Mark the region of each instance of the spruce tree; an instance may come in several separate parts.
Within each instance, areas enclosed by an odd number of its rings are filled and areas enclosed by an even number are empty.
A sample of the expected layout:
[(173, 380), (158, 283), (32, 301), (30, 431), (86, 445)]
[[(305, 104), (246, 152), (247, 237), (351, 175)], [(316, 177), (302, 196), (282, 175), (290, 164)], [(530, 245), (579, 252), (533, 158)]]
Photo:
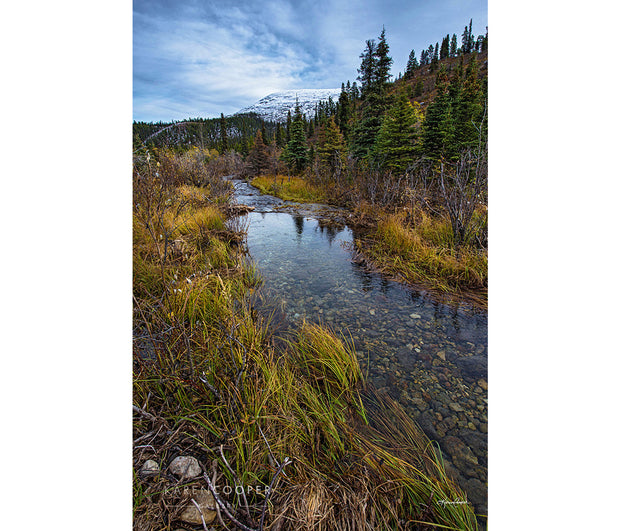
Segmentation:
[(478, 128), (483, 115), (483, 89), (478, 76), (478, 64), (475, 55), (468, 64), (465, 73), (458, 99), (454, 102), (455, 120), (455, 137), (456, 147), (459, 152), (477, 145), (479, 133)]
[(285, 145), (285, 141), (283, 133), (281, 124), (278, 121), (276, 124), (276, 138), (275, 136), (276, 145), (280, 148), (281, 148)]
[(306, 141), (304, 122), (298, 102), (296, 104), (295, 116), (291, 123), (290, 138), (282, 154), (282, 158), (286, 163), (289, 168), (299, 173), (304, 169), (308, 161), (308, 153)]
[(359, 57), (362, 59), (360, 67), (358, 70), (359, 75), (357, 79), (360, 81), (361, 87), (361, 93), (362, 99), (370, 91), (374, 84), (376, 73), (376, 45), (374, 40), (367, 40), (365, 49)]
[(429, 105), (426, 111), (424, 122), (422, 129), (422, 144), (423, 154), (433, 159), (438, 159), (443, 156), (447, 156), (454, 151), (454, 119), (448, 89), (447, 74), (443, 65), (437, 76), (436, 86), (438, 93), (436, 97)]
[(414, 71), (418, 68), (418, 61), (415, 55), (415, 51), (411, 50), (408, 60), (405, 73), (405, 79), (410, 79), (413, 75)]
[(261, 173), (269, 168), (269, 157), (266, 145), (264, 144), (261, 130), (259, 129), (256, 134), (255, 138), (254, 145), (248, 156), (248, 162), (251, 170), (254, 175), (260, 175)]
[(450, 49), (449, 56), (452, 57), (456, 57), (457, 53), (457, 38), (456, 34), (453, 34), (452, 37), (450, 45)]
[(449, 56), (450, 36), (446, 35), (442, 41), (439, 57), (440, 61), (448, 57)]
[(423, 79), (419, 79), (416, 84), (415, 86), (414, 93), (414, 97), (418, 97), (422, 96), (424, 87), (424, 84)]
[(319, 130), (317, 147), (316, 152), (318, 159), (319, 165), (332, 171), (336, 170), (338, 166), (342, 165), (345, 159), (344, 141), (341, 133), (335, 122), (333, 115), (323, 123)]
[(286, 132), (286, 143), (290, 142), (291, 136), (291, 125), (292, 121), (290, 109), (289, 109), (287, 113)]
[(374, 151), (374, 157), (383, 168), (399, 173), (404, 173), (414, 160), (415, 152), (414, 144), (417, 134), (415, 126), (421, 116), (421, 112), (417, 103), (418, 110), (417, 117), (412, 105), (402, 93), (394, 105), (390, 108), (383, 121), (378, 136)]
[(229, 148), (227, 132), (226, 120), (222, 112), (221, 114), (220, 121), (220, 152), (225, 153)]
[(389, 46), (387, 43), (385, 36), (385, 27), (383, 27), (376, 49), (376, 81), (378, 90), (383, 90), (390, 80), (390, 69), (393, 62), (392, 58), (389, 55)]
[(349, 131), (349, 121), (351, 112), (350, 105), (349, 95), (343, 84), (339, 98), (338, 103), (338, 122), (340, 130), (341, 131), (345, 141), (348, 141)]

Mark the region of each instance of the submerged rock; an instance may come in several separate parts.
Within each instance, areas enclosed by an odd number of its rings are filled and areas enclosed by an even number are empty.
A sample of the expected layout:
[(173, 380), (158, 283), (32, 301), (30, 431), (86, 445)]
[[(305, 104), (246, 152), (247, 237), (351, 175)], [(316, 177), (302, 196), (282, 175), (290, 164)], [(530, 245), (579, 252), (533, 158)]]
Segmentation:
[(464, 376), (476, 379), (486, 378), (487, 374), (488, 362), (487, 357), (475, 355), (477, 356), (464, 357), (456, 359), (454, 362), (461, 370)]

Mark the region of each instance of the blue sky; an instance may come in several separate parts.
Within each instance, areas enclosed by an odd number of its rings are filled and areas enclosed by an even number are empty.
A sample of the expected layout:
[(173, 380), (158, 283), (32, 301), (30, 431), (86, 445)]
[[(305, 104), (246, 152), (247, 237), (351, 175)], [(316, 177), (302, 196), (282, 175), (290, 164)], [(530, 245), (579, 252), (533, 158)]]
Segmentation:
[(244, 0), (133, 0), (133, 118), (142, 121), (176, 120), (191, 117), (215, 117), (222, 113), (231, 114), (274, 91), (308, 88), (338, 88), (343, 81), (354, 81), (366, 40), (378, 37), (384, 24), (393, 61), (392, 74), (403, 71), (410, 51), (414, 48), (418, 59), (422, 50), (449, 34), (456, 33), (459, 40), (465, 26), (472, 17), (474, 35), (485, 34), (487, 24), (487, 2), (483, 0), (442, 0), (431, 2), (420, 0), (366, 0), (355, 2), (344, 0), (268, 0), (259, 2)]

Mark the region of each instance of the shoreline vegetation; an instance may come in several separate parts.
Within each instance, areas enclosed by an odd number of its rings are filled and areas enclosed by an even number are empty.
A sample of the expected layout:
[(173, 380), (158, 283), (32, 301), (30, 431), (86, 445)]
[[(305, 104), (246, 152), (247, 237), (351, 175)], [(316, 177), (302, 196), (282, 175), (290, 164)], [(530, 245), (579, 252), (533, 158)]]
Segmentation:
[[(357, 229), (355, 247), (359, 260), (364, 261), (371, 267), (412, 287), (425, 289), (451, 301), (466, 301), (481, 309), (487, 309), (488, 264), (487, 251), (471, 244), (455, 246), (449, 217), (442, 213), (431, 215), (422, 208), (371, 208), (368, 204), (354, 205), (352, 209), (346, 202), (339, 201), (329, 188), (322, 188), (298, 176), (272, 175), (260, 175), (249, 182), (262, 192), (285, 200), (303, 203), (329, 203), (347, 208), (349, 212), (347, 223)], [(473, 213), (473, 224), (486, 226), (486, 206), (480, 205)]]
[[(135, 530), (174, 529), (183, 526), (250, 529), (478, 529), (476, 516), (463, 491), (446, 475), (440, 450), (422, 432), (395, 401), (374, 391), (364, 378), (351, 343), (330, 329), (306, 322), (287, 338), (275, 338), (269, 319), (260, 316), (251, 308), (251, 294), (261, 283), (260, 274), (247, 257), (242, 241), (245, 228), (231, 205), (232, 186), (220, 176), (239, 172), (240, 158), (234, 154), (209, 157), (191, 151), (183, 154), (141, 148), (134, 153), (133, 259), (134, 282), (133, 445), (134, 482), (133, 513)], [(398, 233), (384, 245), (400, 246)], [(384, 231), (391, 231), (388, 217), (382, 226)]]

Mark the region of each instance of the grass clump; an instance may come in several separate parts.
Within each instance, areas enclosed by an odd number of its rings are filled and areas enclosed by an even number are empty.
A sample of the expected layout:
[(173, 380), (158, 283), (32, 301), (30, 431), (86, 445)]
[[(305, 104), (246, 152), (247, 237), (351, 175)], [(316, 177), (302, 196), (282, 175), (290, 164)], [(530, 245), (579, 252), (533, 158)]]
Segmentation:
[(252, 179), (251, 184), (256, 187), (263, 193), (273, 195), (284, 200), (306, 203), (311, 203), (324, 202), (326, 198), (325, 192), (320, 188), (297, 176), (272, 175), (270, 176), (261, 175)]
[(455, 246), (449, 221), (443, 217), (432, 217), (420, 212), (412, 223), (403, 213), (384, 214), (377, 223), (376, 228), (369, 236), (358, 243), (358, 250), (363, 251), (380, 270), (395, 274), (411, 284), (423, 284), (444, 293), (462, 295), (481, 306), (486, 306), (486, 292), (488, 283), (487, 260), (487, 252), (470, 245)]

